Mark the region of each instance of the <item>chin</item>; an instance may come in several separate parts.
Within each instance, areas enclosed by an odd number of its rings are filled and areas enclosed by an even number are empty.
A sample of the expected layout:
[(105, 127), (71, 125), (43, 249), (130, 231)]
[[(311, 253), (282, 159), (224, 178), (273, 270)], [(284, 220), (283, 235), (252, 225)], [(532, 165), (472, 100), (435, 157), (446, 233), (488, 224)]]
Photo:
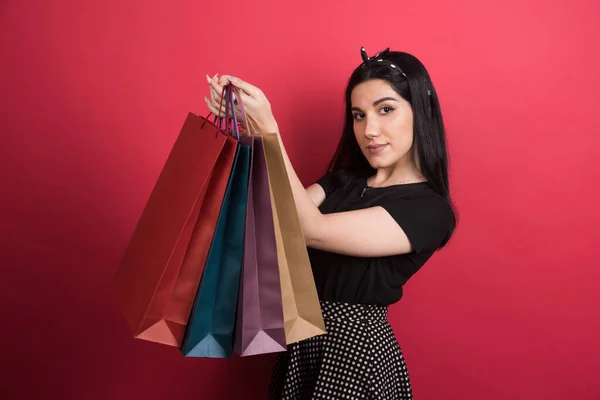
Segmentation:
[[(396, 151), (387, 151), (386, 154), (373, 155), (366, 151), (362, 151), (363, 154), (372, 168), (376, 169), (391, 168), (398, 164), (408, 153), (400, 153)], [(391, 148), (387, 150), (392, 150)]]
[(370, 156), (372, 157), (366, 157), (371, 167), (375, 169), (387, 168), (395, 164), (396, 163), (389, 161), (390, 160), (386, 157), (374, 157)]

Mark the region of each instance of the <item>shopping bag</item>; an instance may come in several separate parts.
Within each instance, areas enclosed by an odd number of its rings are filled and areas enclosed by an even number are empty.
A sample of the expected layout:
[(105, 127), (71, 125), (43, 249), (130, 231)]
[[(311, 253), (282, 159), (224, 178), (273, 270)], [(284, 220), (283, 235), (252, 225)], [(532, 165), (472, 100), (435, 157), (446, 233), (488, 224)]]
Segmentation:
[(215, 228), (236, 151), (237, 141), (206, 118), (189, 113), (149, 198), (122, 258), (114, 278), (114, 289), (118, 303), (135, 338), (180, 347)]
[(284, 351), (286, 347), (286, 343), (276, 242), (270, 196), (269, 184), (262, 138), (245, 137), (241, 140), (250, 143), (252, 150), (252, 159), (249, 184), (244, 243), (244, 261), (242, 269), (242, 280), (240, 290), (235, 342), (235, 352), (241, 356), (246, 356)]
[[(241, 137), (242, 143), (248, 144), (251, 149), (251, 158), (244, 239), (244, 251), (234, 347), (237, 354), (245, 356), (284, 351), (286, 346), (278, 262), (268, 176), (262, 139), (250, 136)], [(246, 133), (250, 133), (250, 128), (246, 119), (241, 97), (237, 88), (232, 87), (233, 93), (238, 100), (241, 107), (241, 126), (246, 129)], [(234, 109), (233, 118), (236, 127), (238, 124), (238, 119)]]
[(181, 350), (185, 356), (192, 357), (230, 358), (232, 354), (243, 252), (243, 246), (250, 161), (250, 146), (239, 142), (232, 171), (223, 202), (200, 285), (196, 297)]
[(278, 136), (277, 134), (262, 134), (266, 158), (271, 194), (274, 224), (281, 284), (282, 299), (287, 345), (296, 342), (326, 333), (319, 300), (303, 233), (301, 227)]

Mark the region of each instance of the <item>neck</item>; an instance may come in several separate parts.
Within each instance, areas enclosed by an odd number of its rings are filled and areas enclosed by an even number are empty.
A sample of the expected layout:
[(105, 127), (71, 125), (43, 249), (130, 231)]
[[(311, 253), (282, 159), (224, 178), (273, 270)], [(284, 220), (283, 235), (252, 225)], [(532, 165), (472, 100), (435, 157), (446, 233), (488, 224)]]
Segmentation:
[(413, 182), (421, 182), (426, 180), (417, 167), (413, 164), (409, 164), (404, 166), (395, 166), (391, 168), (383, 168), (377, 169), (376, 174), (368, 179), (368, 184), (373, 187), (394, 185), (397, 184)]

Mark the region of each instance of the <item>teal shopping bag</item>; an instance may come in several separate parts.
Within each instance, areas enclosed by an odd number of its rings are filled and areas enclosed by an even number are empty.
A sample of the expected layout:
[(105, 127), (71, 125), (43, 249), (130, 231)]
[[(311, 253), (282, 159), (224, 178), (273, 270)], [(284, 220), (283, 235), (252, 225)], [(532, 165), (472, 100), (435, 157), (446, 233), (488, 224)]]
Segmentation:
[(197, 292), (181, 350), (185, 356), (192, 357), (230, 358), (232, 353), (243, 250), (250, 155), (250, 146), (239, 143), (232, 171), (209, 252), (202, 279)]

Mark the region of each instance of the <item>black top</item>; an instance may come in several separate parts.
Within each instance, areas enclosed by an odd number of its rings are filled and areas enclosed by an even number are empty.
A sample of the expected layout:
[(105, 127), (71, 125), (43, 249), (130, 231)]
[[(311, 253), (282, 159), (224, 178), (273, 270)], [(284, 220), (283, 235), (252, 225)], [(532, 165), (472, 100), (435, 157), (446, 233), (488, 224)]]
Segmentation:
[(348, 256), (310, 248), (308, 250), (316, 285), (320, 300), (356, 304), (370, 304), (389, 305), (401, 299), (403, 292), (402, 287), (412, 275), (416, 273), (433, 254), (446, 236), (453, 220), (452, 210), (448, 202), (434, 191), (427, 182), (396, 185), (378, 188), (369, 188), (366, 179), (355, 179), (338, 188), (334, 187), (330, 172), (316, 182), (323, 187), (327, 197), (319, 208), (323, 214), (362, 209), (375, 206), (381, 206), (394, 218), (406, 234), (412, 245), (414, 250), (408, 254), (372, 258)]

